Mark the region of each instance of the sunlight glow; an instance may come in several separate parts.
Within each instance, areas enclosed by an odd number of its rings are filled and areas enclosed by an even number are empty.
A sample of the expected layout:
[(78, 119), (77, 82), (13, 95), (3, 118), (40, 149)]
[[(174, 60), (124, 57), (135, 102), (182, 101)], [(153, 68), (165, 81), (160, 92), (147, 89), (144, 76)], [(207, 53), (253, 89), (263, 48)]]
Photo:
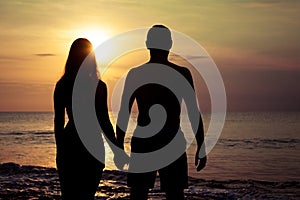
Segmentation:
[(109, 38), (109, 36), (108, 31), (106, 31), (100, 28), (90, 28), (86, 27), (88, 28), (75, 29), (75, 30), (73, 29), (71, 33), (75, 39), (78, 38), (85, 38), (89, 40), (92, 44), (95, 50), (99, 44), (100, 45), (103, 42)]
[(93, 45), (94, 49), (96, 49), (98, 45), (99, 45), (103, 42), (109, 38), (107, 34), (104, 32), (100, 30), (86, 30), (88, 31), (84, 34), (86, 39), (90, 40)]

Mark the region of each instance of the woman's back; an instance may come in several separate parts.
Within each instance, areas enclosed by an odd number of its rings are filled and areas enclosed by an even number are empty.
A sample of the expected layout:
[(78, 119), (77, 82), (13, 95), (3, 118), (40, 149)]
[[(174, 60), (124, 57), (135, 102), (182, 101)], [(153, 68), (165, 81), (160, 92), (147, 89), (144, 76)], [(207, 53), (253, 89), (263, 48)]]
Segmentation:
[[(98, 80), (96, 72), (96, 63), (95, 58), (92, 52), (92, 46), (88, 40), (80, 38), (74, 41), (70, 50), (65, 69), (65, 73), (59, 81), (57, 82), (54, 93), (54, 104), (55, 116), (54, 125), (57, 150), (57, 155), (56, 160), (61, 186), (62, 195), (63, 199), (93, 199), (102, 175), (104, 164), (96, 159), (87, 149), (81, 141), (76, 128), (76, 124), (74, 121), (72, 104), (73, 94), (73, 88), (77, 74), (84, 60), (87, 59), (89, 64), (88, 66), (88, 70), (84, 71), (85, 90), (81, 93), (79, 98), (84, 100), (85, 96), (85, 92), (94, 92), (96, 100), (94, 105), (97, 113), (99, 123), (107, 126), (102, 130), (112, 138), (114, 138), (114, 134), (112, 126), (109, 120), (107, 108), (107, 93), (106, 85), (102, 81)], [(99, 149), (104, 157), (105, 154), (103, 141), (98, 141), (100, 145)], [(93, 90), (92, 84), (97, 84), (98, 81), (98, 86), (96, 92), (91, 90)], [(65, 124), (65, 114), (67, 113), (68, 121), (66, 126)], [(90, 131), (87, 127), (83, 134), (90, 133)], [(92, 133), (93, 134), (102, 134), (100, 133)]]

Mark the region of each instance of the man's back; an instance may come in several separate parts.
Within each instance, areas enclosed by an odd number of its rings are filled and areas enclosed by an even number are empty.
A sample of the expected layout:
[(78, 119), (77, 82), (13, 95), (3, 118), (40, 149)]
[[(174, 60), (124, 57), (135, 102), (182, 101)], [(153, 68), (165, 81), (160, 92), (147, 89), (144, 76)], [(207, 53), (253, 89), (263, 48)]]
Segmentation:
[[(151, 152), (162, 148), (165, 146), (174, 138), (180, 127), (180, 115), (182, 98), (181, 94), (174, 94), (173, 88), (177, 88), (179, 92), (182, 85), (182, 80), (187, 80), (191, 84), (190, 73), (187, 68), (181, 67), (170, 62), (165, 62), (163, 63), (148, 63), (133, 69), (129, 72), (130, 76), (136, 79), (144, 77), (144, 74), (148, 74), (148, 79), (159, 79), (161, 80), (166, 79), (171, 80), (171, 85), (162, 85), (158, 83), (150, 83), (143, 85), (137, 89), (136, 89), (131, 98), (136, 100), (139, 114), (138, 115), (137, 122), (140, 127), (148, 126), (153, 122), (149, 114), (151, 107), (157, 105), (162, 106), (166, 113), (165, 123), (157, 133), (151, 133), (152, 136), (143, 138), (133, 137), (131, 147), (133, 152)], [(158, 73), (147, 73), (148, 69), (152, 67), (165, 68), (171, 72), (166, 75), (165, 73), (159, 73), (159, 70), (155, 69)], [(143, 135), (138, 128), (133, 135)], [(183, 77), (179, 80), (177, 76), (173, 76), (174, 73)], [(185, 145), (185, 141), (182, 134), (182, 145)], [(164, 117), (162, 116), (154, 116), (157, 117)], [(138, 82), (141, 80), (135, 80)], [(154, 77), (149, 77), (150, 76), (156, 76)]]
[(147, 200), (149, 189), (154, 187), (157, 170), (160, 175), (161, 189), (165, 191), (167, 200), (184, 200), (184, 194), (183, 190), (188, 186), (186, 143), (184, 136), (181, 132), (180, 127), (180, 119), (181, 103), (184, 98), (186, 103), (189, 117), (194, 131), (196, 135), (197, 145), (197, 152), (195, 156), (195, 163), (198, 171), (204, 167), (206, 162), (206, 157), (201, 160), (201, 164), (198, 165), (199, 161), (198, 152), (203, 141), (204, 136), (203, 127), (201, 116), (197, 119), (197, 114), (200, 114), (198, 109), (193, 86), (192, 76), (187, 68), (181, 67), (169, 62), (168, 57), (172, 44), (171, 31), (163, 25), (154, 25), (147, 33), (146, 45), (150, 52), (150, 61), (142, 66), (132, 69), (127, 75), (123, 92), (120, 111), (118, 117), (116, 130), (117, 138), (117, 142), (120, 148), (124, 149), (124, 140), (133, 103), (136, 100), (138, 108), (138, 125), (135, 130), (131, 142), (131, 152), (136, 153), (131, 155), (127, 184), (131, 187), (130, 198), (136, 200)]

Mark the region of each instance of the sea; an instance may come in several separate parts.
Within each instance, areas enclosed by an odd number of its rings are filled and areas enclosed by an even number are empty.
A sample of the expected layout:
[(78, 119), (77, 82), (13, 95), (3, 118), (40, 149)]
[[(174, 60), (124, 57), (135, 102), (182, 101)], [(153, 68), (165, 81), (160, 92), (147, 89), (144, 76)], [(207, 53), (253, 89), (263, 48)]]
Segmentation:
[[(300, 199), (300, 112), (227, 112), (223, 130), (215, 146), (209, 153), (206, 168), (197, 173), (194, 164), (195, 143), (192, 143), (188, 150), (189, 182), (189, 188), (185, 190), (185, 199)], [(0, 118), (0, 199), (60, 199), (60, 191), (55, 162), (56, 150), (53, 128), (53, 112), (1, 112)], [(107, 200), (114, 199), (129, 199), (129, 189), (126, 185), (126, 173), (108, 165), (98, 188), (95, 199)], [(164, 193), (159, 190), (159, 176), (154, 187), (149, 194), (149, 200), (165, 199)], [(202, 116), (206, 130), (210, 121), (211, 114), (203, 112)], [(189, 121), (182, 119), (181, 126), (184, 132), (191, 131)], [(108, 162), (112, 162), (113, 154), (108, 151), (106, 155)], [(111, 119), (114, 126), (116, 120)], [(132, 124), (130, 130), (134, 128)]]

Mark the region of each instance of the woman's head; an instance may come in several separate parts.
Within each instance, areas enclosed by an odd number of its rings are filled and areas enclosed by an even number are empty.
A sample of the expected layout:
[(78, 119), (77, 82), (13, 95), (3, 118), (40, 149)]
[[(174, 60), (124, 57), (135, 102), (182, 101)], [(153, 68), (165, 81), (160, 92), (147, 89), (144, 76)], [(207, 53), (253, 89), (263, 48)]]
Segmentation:
[(96, 75), (96, 63), (95, 56), (93, 52), (93, 47), (90, 41), (84, 38), (77, 38), (72, 44), (69, 53), (66, 63), (65, 68), (65, 74), (63, 75), (72, 76), (76, 76), (79, 69), (85, 59), (89, 59), (85, 62), (86, 64), (87, 62), (90, 73), (95, 73)]

